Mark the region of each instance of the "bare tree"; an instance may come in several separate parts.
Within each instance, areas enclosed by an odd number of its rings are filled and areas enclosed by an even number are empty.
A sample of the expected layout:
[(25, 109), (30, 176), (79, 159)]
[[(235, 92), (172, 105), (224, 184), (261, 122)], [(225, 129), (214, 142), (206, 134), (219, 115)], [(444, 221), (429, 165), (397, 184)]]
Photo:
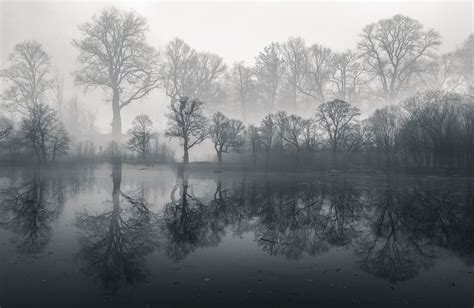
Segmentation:
[(188, 97), (191, 99), (207, 99), (212, 95), (212, 91), (216, 90), (215, 83), (222, 75), (226, 68), (221, 58), (215, 54), (207, 53), (200, 53), (193, 49), (185, 42), (178, 38), (169, 42), (165, 49), (164, 56), (164, 63), (161, 70), (161, 77), (166, 93), (171, 99), (172, 103), (182, 97)]
[(240, 105), (243, 119), (246, 119), (248, 112), (248, 106), (251, 101), (255, 88), (255, 78), (253, 70), (249, 67), (245, 66), (243, 62), (239, 62), (234, 64), (231, 72), (231, 76), (233, 91)]
[(286, 129), (283, 135), (283, 139), (288, 143), (292, 145), (295, 148), (296, 158), (298, 162), (300, 158), (300, 154), (302, 143), (302, 135), (304, 128), (303, 124), (304, 124), (303, 120), (300, 116), (294, 115), (290, 115), (287, 119), (287, 124)]
[(458, 71), (461, 75), (464, 81), (467, 92), (473, 95), (474, 93), (474, 33), (471, 33), (461, 46), (455, 51), (455, 55), (457, 59), (458, 65)]
[(403, 15), (396, 15), (389, 19), (383, 19), (377, 22), (366, 26), (361, 33), (361, 39), (358, 44), (359, 49), (363, 55), (369, 72), (376, 76), (382, 89), (383, 96), (388, 103), (395, 103), (409, 90), (412, 85), (414, 75), (422, 69), (421, 64), (432, 56), (431, 52), (437, 48), (440, 44), (440, 36), (435, 30), (429, 29), (424, 31), (423, 26), (419, 21)]
[(321, 103), (326, 101), (326, 94), (328, 90), (328, 85), (334, 70), (334, 57), (333, 53), (330, 49), (318, 44), (314, 44), (307, 49), (306, 54), (306, 59), (304, 63), (303, 77), (301, 82), (298, 86), (298, 90), (302, 93), (316, 100), (317, 102)]
[(143, 114), (137, 115), (132, 123), (133, 127), (126, 132), (130, 137), (127, 143), (129, 149), (136, 152), (140, 154), (143, 161), (146, 161), (146, 156), (149, 150), (150, 142), (153, 137), (154, 139), (153, 127), (153, 123), (150, 119), (148, 115)]
[(222, 164), (222, 154), (227, 153), (232, 150), (237, 150), (244, 145), (244, 141), (242, 133), (245, 128), (243, 124), (240, 120), (232, 119), (227, 118), (224, 114), (218, 112), (213, 115), (211, 120), (210, 131), (210, 136), (217, 154), (219, 166)]
[(359, 109), (350, 105), (349, 103), (338, 99), (324, 103), (319, 106), (316, 116), (318, 121), (328, 136), (328, 141), (331, 147), (333, 155), (333, 159), (336, 159), (337, 152), (347, 134), (355, 123), (356, 118), (360, 115)]
[(208, 120), (203, 114), (203, 102), (196, 99), (190, 99), (187, 97), (183, 97), (176, 101), (172, 101), (170, 105), (171, 112), (167, 115), (168, 119), (168, 128), (165, 133), (166, 136), (172, 138), (181, 138), (183, 147), (183, 161), (184, 165), (187, 165), (189, 161), (189, 150), (196, 145), (198, 145), (206, 139), (208, 135)]
[(310, 118), (308, 119), (303, 119), (302, 124), (302, 143), (306, 151), (309, 154), (316, 149), (318, 141), (317, 124), (315, 119), (314, 118)]
[(302, 38), (298, 37), (290, 37), (287, 42), (283, 43), (282, 50), (286, 70), (285, 71), (289, 88), (290, 96), (290, 107), (296, 108), (298, 101), (299, 88), (303, 77), (305, 62), (306, 64), (306, 47), (305, 42)]
[(276, 125), (275, 116), (271, 114), (270, 114), (266, 116), (265, 116), (263, 120), (261, 121), (259, 131), (260, 129), (261, 138), (261, 142), (265, 150), (267, 157), (271, 150), (273, 142), (274, 135), (276, 130)]
[(132, 11), (128, 12), (120, 11), (114, 7), (103, 10), (99, 16), (94, 16), (91, 21), (80, 25), (79, 29), (83, 35), (82, 39), (73, 41), (73, 45), (79, 50), (78, 62), (80, 66), (75, 73), (76, 82), (87, 89), (99, 87), (112, 93), (112, 109), (113, 113), (112, 132), (114, 140), (119, 141), (122, 132), (121, 109), (144, 97), (152, 90), (158, 86), (158, 55), (154, 48), (147, 44), (145, 35), (148, 30), (146, 19)]
[(397, 106), (389, 106), (375, 111), (369, 120), (371, 127), (374, 143), (378, 151), (382, 153), (387, 167), (396, 164), (396, 160), (401, 148), (400, 131), (403, 124), (403, 118), (401, 109)]
[(252, 164), (255, 169), (256, 166), (256, 158), (258, 148), (260, 144), (260, 139), (259, 130), (254, 124), (248, 126), (247, 133), (250, 140), (249, 141), (252, 154)]
[(1, 76), (7, 81), (5, 90), (2, 95), (2, 99), (7, 109), (13, 111), (17, 111), (23, 114), (27, 114), (30, 108), (40, 103), (45, 94), (52, 86), (53, 82), (49, 77), (50, 67), (50, 58), (43, 49), (42, 45), (35, 41), (26, 41), (15, 45), (14, 50), (9, 56), (9, 61), (12, 63), (9, 67), (1, 71)]
[(359, 56), (353, 50), (348, 50), (342, 53), (338, 53), (334, 55), (334, 69), (332, 77), (331, 75), (331, 80), (334, 86), (334, 96), (339, 99), (352, 102), (358, 102), (361, 97), (361, 94), (363, 86), (366, 82), (363, 78), (364, 66), (359, 60)]
[(270, 45), (266, 46), (262, 52), (256, 57), (255, 70), (257, 81), (257, 85), (259, 93), (261, 96), (266, 111), (271, 112), (274, 110), (277, 99), (278, 93), (281, 87), (282, 80), (285, 66), (283, 60), (281, 46), (277, 43), (271, 43)]
[(24, 117), (20, 126), (20, 134), (21, 140), (26, 147), (32, 150), (39, 162), (53, 161), (61, 154), (65, 154), (69, 149), (69, 138), (64, 127), (57, 117), (56, 112), (46, 105), (41, 102), (30, 109), (28, 116)]

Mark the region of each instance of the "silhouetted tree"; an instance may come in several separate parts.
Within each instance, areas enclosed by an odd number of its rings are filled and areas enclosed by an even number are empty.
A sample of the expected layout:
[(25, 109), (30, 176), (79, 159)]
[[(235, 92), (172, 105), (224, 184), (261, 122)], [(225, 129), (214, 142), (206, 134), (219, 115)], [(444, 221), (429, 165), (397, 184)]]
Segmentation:
[(121, 110), (131, 103), (144, 97), (152, 90), (158, 86), (158, 55), (154, 48), (147, 44), (145, 35), (148, 30), (146, 19), (132, 12), (121, 11), (114, 7), (103, 9), (99, 16), (94, 16), (91, 21), (80, 25), (79, 29), (83, 37), (79, 40), (74, 40), (73, 44), (79, 51), (78, 61), (80, 66), (75, 73), (76, 82), (87, 89), (99, 87), (111, 92), (112, 109), (113, 113), (112, 130), (114, 140), (119, 142), (122, 131)]
[(142, 114), (135, 117), (135, 119), (132, 123), (133, 127), (127, 131), (130, 138), (127, 143), (128, 147), (133, 151), (138, 152), (143, 160), (144, 161), (146, 160), (146, 156), (149, 150), (150, 142), (154, 137), (155, 133), (153, 133), (152, 128), (153, 124), (148, 115)]
[(13, 125), (12, 121), (3, 116), (0, 116), (0, 141), (2, 141), (6, 139), (9, 136), (13, 129)]
[(240, 120), (232, 119), (227, 118), (224, 114), (218, 112), (212, 116), (209, 132), (211, 139), (214, 144), (214, 147), (216, 151), (219, 165), (221, 165), (222, 161), (222, 154), (233, 150), (237, 150), (244, 145), (244, 140), (242, 134), (245, 127)]
[(183, 97), (176, 101), (172, 101), (170, 105), (171, 112), (167, 115), (168, 119), (168, 128), (166, 131), (166, 136), (173, 138), (178, 138), (182, 139), (183, 151), (183, 162), (186, 166), (189, 161), (189, 150), (196, 145), (198, 145), (206, 139), (208, 135), (208, 119), (203, 115), (202, 102), (196, 99), (190, 99), (187, 97)]
[(272, 43), (267, 46), (264, 49), (256, 58), (255, 63), (255, 71), (257, 82), (258, 94), (260, 95), (263, 102), (264, 108), (267, 112), (272, 112), (274, 110), (280, 90), (282, 86), (284, 75), (283, 76), (285, 67), (283, 61), (281, 46), (277, 43)]

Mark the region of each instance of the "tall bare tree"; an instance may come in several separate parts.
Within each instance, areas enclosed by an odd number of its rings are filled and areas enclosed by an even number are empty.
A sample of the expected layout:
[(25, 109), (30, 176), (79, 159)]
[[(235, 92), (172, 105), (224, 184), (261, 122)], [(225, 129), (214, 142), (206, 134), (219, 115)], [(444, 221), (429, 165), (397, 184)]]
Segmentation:
[(254, 93), (255, 89), (255, 75), (253, 70), (242, 62), (234, 63), (231, 73), (232, 87), (236, 98), (240, 105), (243, 119), (246, 119), (248, 114), (248, 108)]
[(158, 54), (156, 50), (146, 43), (146, 33), (148, 29), (146, 20), (133, 11), (121, 11), (114, 7), (103, 9), (100, 15), (92, 17), (91, 21), (80, 25), (79, 29), (83, 36), (80, 40), (73, 40), (73, 44), (79, 51), (78, 61), (81, 65), (75, 72), (75, 79), (78, 84), (83, 85), (86, 89), (99, 87), (111, 92), (113, 117), (112, 124), (112, 132), (114, 140), (119, 141), (122, 132), (121, 109), (142, 98), (159, 85), (158, 62)]
[(282, 45), (283, 56), (285, 63), (285, 70), (289, 93), (290, 101), (290, 107), (295, 108), (297, 107), (298, 99), (299, 95), (299, 88), (303, 77), (304, 69), (306, 61), (306, 45), (304, 40), (300, 37), (291, 37)]
[(45, 94), (52, 87), (53, 82), (49, 75), (50, 71), (50, 58), (44, 50), (41, 44), (35, 41), (26, 41), (15, 45), (14, 50), (9, 56), (9, 60), (11, 64), (9, 67), (1, 71), (1, 75), (6, 81), (6, 88), (2, 95), (2, 99), (7, 109), (13, 111), (17, 111), (25, 115), (34, 106), (40, 103)]
[(468, 37), (459, 48), (455, 51), (455, 55), (458, 61), (458, 71), (461, 75), (464, 80), (465, 85), (468, 92), (472, 95), (474, 95), (474, 33), (471, 33)]
[(203, 102), (196, 99), (190, 99), (187, 97), (183, 97), (174, 102), (172, 99), (170, 106), (171, 112), (167, 115), (168, 119), (168, 128), (165, 133), (166, 136), (172, 138), (181, 138), (183, 147), (183, 161), (184, 165), (187, 165), (189, 161), (189, 150), (196, 145), (198, 145), (206, 139), (208, 135), (208, 120), (203, 114)]
[(326, 96), (334, 69), (334, 55), (331, 49), (318, 44), (314, 44), (307, 49), (304, 64), (303, 75), (301, 83), (298, 86), (298, 90), (302, 93), (316, 100), (317, 102), (322, 103), (326, 101)]
[(257, 80), (257, 87), (266, 111), (270, 112), (274, 111), (275, 106), (277, 99), (278, 93), (281, 87), (284, 70), (284, 65), (281, 47), (278, 43), (272, 43), (265, 47), (263, 51), (256, 57), (255, 68), (255, 72)]
[(218, 112), (213, 115), (211, 121), (210, 130), (209, 132), (217, 154), (219, 166), (222, 164), (222, 154), (227, 153), (232, 150), (237, 150), (244, 145), (244, 140), (242, 134), (245, 127), (241, 121), (236, 119), (231, 119), (227, 118), (223, 113)]
[(363, 77), (364, 68), (363, 64), (359, 59), (359, 55), (355, 52), (351, 50), (340, 53), (334, 54), (334, 70), (331, 79), (334, 86), (334, 96), (339, 99), (351, 102), (358, 102), (361, 97), (363, 87), (366, 82)]
[(396, 15), (391, 18), (379, 20), (378, 22), (370, 24), (365, 27), (360, 35), (361, 39), (358, 44), (358, 48), (363, 55), (369, 72), (373, 74), (378, 80), (381, 87), (383, 98), (389, 103), (396, 103), (412, 86), (414, 75), (422, 70), (421, 64), (432, 56), (432, 52), (440, 45), (440, 36), (435, 30), (429, 29), (425, 31), (423, 25), (418, 21), (409, 17), (401, 15)]

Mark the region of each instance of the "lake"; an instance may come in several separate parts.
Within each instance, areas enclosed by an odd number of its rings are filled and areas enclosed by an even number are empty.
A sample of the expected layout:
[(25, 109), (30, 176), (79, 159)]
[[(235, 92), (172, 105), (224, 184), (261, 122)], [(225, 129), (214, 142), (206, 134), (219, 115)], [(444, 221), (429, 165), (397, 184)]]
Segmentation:
[(0, 307), (173, 307), (193, 304), (199, 306), (235, 306), (254, 305), (278, 307), (294, 306), (371, 307), (472, 307), (474, 302), (474, 179), (467, 177), (420, 176), (346, 173), (294, 174), (251, 172), (216, 172), (212, 170), (194, 169), (181, 173), (172, 165), (145, 166), (115, 163), (90, 166), (52, 168), (0, 167)]

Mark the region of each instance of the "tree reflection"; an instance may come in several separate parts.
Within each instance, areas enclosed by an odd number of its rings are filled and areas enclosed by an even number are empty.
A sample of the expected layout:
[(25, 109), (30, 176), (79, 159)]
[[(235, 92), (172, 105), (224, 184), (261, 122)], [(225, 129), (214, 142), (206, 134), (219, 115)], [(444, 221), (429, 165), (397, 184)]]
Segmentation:
[(112, 195), (112, 209), (100, 214), (82, 213), (77, 215), (77, 226), (80, 230), (79, 236), (80, 250), (78, 257), (85, 263), (84, 272), (99, 279), (107, 290), (114, 292), (126, 285), (132, 285), (146, 280), (148, 272), (145, 266), (145, 256), (154, 251), (158, 244), (159, 238), (157, 218), (149, 209), (143, 197), (143, 191), (133, 194), (127, 194), (121, 191), (122, 165), (120, 161), (114, 161), (112, 168), (112, 180), (113, 184)]
[(171, 202), (165, 206), (164, 217), (164, 232), (167, 242), (165, 249), (168, 257), (175, 261), (179, 261), (183, 259), (197, 248), (202, 247), (216, 245), (220, 242), (222, 229), (216, 228), (216, 224), (211, 224), (209, 213), (209, 208), (199, 199), (193, 194), (189, 187), (188, 180), (188, 176), (186, 172), (178, 172), (178, 177), (174, 188), (171, 194)]
[(60, 185), (57, 181), (49, 181), (50, 178), (45, 177), (40, 169), (37, 169), (29, 176), (30, 180), (24, 181), (18, 185), (11, 185), (0, 190), (0, 226), (13, 232), (14, 236), (12, 240), (18, 252), (28, 254), (42, 253), (51, 240), (52, 230), (51, 224), (57, 217), (61, 211), (66, 199), (66, 190), (64, 185)]

